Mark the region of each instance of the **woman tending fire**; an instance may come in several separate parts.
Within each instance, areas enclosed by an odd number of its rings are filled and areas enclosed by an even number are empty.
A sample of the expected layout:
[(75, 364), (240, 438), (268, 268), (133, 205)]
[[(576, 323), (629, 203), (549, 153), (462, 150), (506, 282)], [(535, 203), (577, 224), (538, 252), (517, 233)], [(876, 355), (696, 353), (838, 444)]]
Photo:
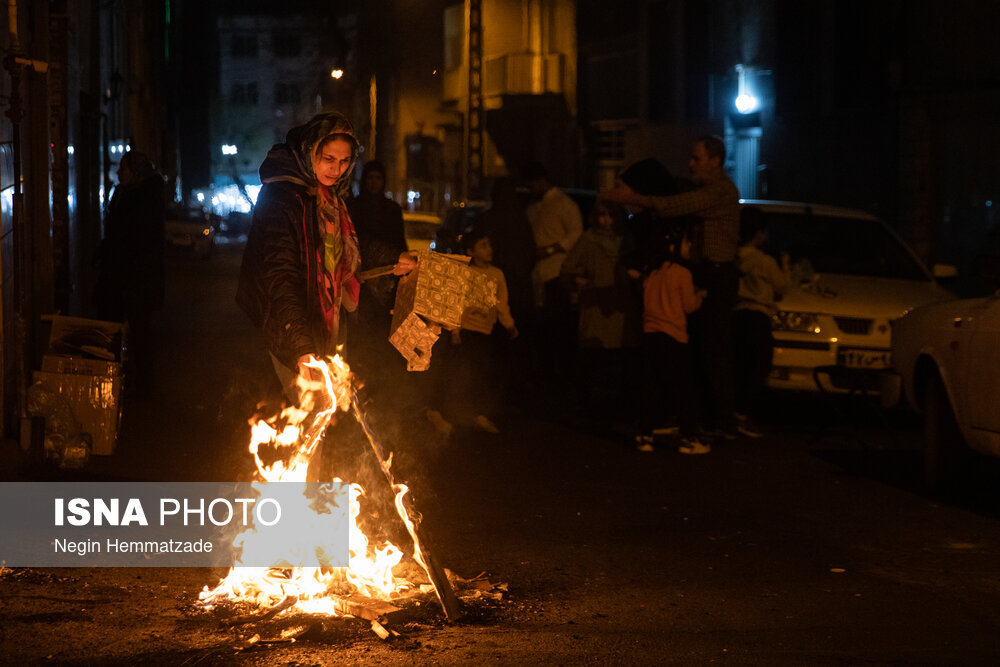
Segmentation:
[[(343, 197), (349, 187), (351, 171), (357, 159), (359, 145), (350, 122), (340, 113), (327, 111), (288, 132), (285, 143), (274, 145), (259, 168), (262, 185), (255, 208), (242, 264), (236, 300), (263, 336), (282, 387), (290, 388), (297, 373), (309, 372), (305, 360), (310, 356), (333, 356), (341, 339), (340, 316), (342, 308), (352, 313), (357, 307), (360, 289), (356, 273), (361, 263), (357, 237)], [(407, 253), (401, 255), (393, 273), (402, 275), (415, 267), (415, 260)]]

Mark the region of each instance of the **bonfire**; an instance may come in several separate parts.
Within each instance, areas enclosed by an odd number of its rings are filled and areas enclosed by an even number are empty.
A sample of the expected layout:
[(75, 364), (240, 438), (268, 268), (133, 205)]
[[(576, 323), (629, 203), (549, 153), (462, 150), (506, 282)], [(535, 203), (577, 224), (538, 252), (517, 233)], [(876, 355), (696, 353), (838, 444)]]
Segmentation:
[[(413, 542), (412, 558), (424, 571), (430, 584), (419, 584), (396, 574), (402, 570), (403, 550), (391, 543), (373, 544), (358, 526), (364, 489), (357, 482), (349, 485), (349, 539), (347, 567), (283, 567), (276, 564), (295, 562), (303, 550), (336, 552), (337, 544), (323, 545), (323, 539), (334, 540), (334, 531), (325, 528), (332, 516), (314, 512), (315, 520), (306, 531), (301, 529), (279, 541), (250, 529), (237, 536), (233, 545), (243, 555), (214, 589), (206, 586), (199, 596), (199, 605), (208, 610), (222, 603), (248, 603), (266, 616), (296, 612), (330, 615), (358, 615), (358, 609), (372, 608), (371, 602), (397, 600), (402, 597), (434, 591), (449, 621), (460, 616), (460, 607), (445, 573), (435, 564), (421, 535), (409, 500), (407, 486), (393, 480), (391, 454), (387, 457), (361, 411), (351, 370), (340, 355), (329, 358), (310, 358), (308, 372), (298, 376), (299, 405), (288, 407), (268, 418), (253, 418), (249, 448), (257, 467), (254, 488), (264, 496), (271, 481), (305, 485), (308, 466), (336, 412), (351, 412), (362, 427), (395, 498), (395, 507)], [(305, 514), (314, 511), (304, 493), (297, 512)], [(266, 463), (261, 452), (283, 451), (286, 455)], [(275, 562), (275, 567), (241, 567), (240, 562)]]

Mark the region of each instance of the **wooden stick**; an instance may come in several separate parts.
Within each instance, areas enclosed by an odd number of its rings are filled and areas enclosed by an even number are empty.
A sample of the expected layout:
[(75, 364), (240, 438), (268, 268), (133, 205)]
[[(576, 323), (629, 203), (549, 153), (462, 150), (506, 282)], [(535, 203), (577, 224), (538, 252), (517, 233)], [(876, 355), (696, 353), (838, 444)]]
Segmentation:
[[(461, 606), (443, 570), (436, 564), (426, 543), (419, 535), (419, 526), (407, 516), (401, 516), (414, 542), (416, 560), (423, 567), (435, 589), (436, 594), (442, 606), (447, 621), (457, 621), (462, 615)], [(388, 459), (367, 423), (361, 410), (356, 390), (352, 395), (352, 405), (355, 416), (365, 433), (383, 472), (393, 492), (396, 493), (396, 484), (389, 465)], [(401, 515), (406, 510), (400, 510)]]
[(386, 265), (370, 269), (356, 274), (359, 282), (364, 282), (370, 279), (391, 274), (395, 269), (395, 264), (391, 265)]

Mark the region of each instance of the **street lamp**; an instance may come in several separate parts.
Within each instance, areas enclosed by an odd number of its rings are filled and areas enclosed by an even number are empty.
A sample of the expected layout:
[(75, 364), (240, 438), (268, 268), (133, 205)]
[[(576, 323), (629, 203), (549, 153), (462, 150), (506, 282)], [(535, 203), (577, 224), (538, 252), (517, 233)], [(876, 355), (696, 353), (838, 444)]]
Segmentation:
[(331, 78), (339, 80), (340, 79), (341, 79), (344, 73), (342, 69), (333, 69), (330, 74)]
[(746, 80), (747, 68), (740, 64), (735, 66), (738, 76), (738, 94), (735, 100), (735, 106), (738, 112), (742, 114), (749, 114), (756, 110), (759, 106), (759, 100), (753, 93), (752, 89), (748, 86)]

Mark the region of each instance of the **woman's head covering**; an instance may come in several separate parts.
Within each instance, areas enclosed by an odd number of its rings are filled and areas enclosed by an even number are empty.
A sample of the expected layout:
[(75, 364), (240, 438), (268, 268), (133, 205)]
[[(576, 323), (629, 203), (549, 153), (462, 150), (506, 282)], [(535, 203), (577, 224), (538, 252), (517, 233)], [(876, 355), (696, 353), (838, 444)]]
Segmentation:
[(337, 138), (342, 138), (352, 145), (352, 164), (334, 185), (337, 195), (344, 195), (348, 189), (354, 164), (358, 156), (359, 145), (350, 122), (345, 116), (337, 112), (325, 112), (315, 116), (306, 124), (292, 128), (287, 133), (285, 143), (274, 146), (269, 152), (259, 171), (262, 183), (277, 181), (288, 181), (298, 183), (310, 188), (316, 188), (318, 184), (313, 168), (313, 158), (327, 141)]

